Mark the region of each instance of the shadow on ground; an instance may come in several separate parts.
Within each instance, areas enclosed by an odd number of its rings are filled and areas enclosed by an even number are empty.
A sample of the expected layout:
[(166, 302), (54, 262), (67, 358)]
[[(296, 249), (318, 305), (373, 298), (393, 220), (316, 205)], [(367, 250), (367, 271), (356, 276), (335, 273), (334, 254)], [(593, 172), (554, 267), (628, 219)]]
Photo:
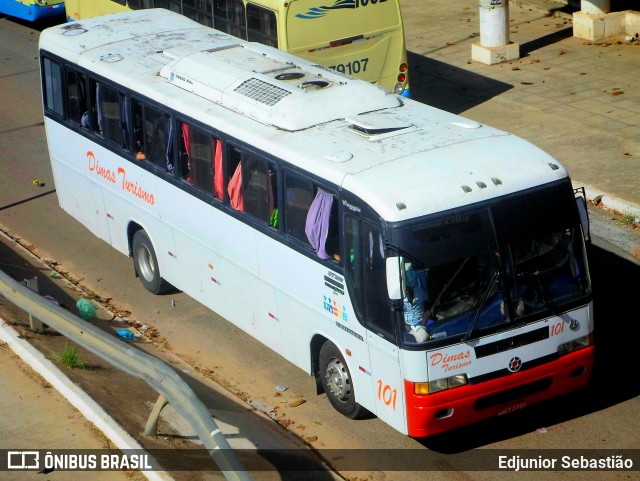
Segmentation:
[(411, 98), (426, 104), (455, 114), (459, 114), (485, 102), (498, 95), (513, 88), (512, 85), (482, 76), (477, 74), (412, 52), (408, 52)]
[(520, 57), (523, 58), (537, 50), (570, 38), (573, 36), (573, 28), (572, 26), (555, 31), (552, 33), (536, 39), (520, 44)]

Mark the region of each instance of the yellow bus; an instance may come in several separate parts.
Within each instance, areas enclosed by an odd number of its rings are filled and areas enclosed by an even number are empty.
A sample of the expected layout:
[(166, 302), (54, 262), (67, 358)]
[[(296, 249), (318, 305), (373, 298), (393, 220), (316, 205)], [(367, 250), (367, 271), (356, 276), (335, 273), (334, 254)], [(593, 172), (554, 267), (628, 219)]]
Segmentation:
[(337, 70), (342, 73), (371, 82), (405, 97), (409, 97), (408, 69), (403, 24), (398, 0), (146, 0), (69, 0), (65, 2), (68, 21), (73, 21), (110, 13), (147, 8), (165, 8), (184, 15), (202, 24), (243, 39), (273, 46), (320, 65)]

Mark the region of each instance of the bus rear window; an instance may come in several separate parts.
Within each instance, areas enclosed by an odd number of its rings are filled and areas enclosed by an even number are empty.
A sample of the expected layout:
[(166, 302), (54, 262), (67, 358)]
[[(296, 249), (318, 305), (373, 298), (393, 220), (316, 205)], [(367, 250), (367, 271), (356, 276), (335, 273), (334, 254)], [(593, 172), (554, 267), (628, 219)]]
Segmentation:
[(44, 95), (45, 107), (50, 110), (61, 116), (64, 115), (63, 105), (62, 82), (62, 70), (60, 65), (48, 58), (45, 58), (43, 62), (45, 88)]
[(214, 9), (214, 28), (243, 39), (247, 39), (244, 4), (241, 0), (215, 0)]
[(275, 12), (253, 4), (248, 4), (246, 10), (247, 14), (248, 34), (248, 40), (257, 42), (274, 47), (278, 47), (277, 30), (277, 25)]
[(212, 10), (213, 4), (213, 0), (183, 0), (182, 5), (183, 9), (182, 14), (187, 17), (204, 25), (212, 27), (213, 25)]

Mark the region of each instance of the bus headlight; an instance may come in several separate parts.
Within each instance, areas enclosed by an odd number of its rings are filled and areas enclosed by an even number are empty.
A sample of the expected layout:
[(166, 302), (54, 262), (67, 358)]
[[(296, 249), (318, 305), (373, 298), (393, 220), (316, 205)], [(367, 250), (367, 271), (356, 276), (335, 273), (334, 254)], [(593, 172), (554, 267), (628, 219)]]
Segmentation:
[(468, 384), (468, 379), (466, 374), (460, 374), (450, 377), (432, 381), (425, 383), (414, 383), (414, 393), (420, 395), (432, 394), (438, 392)]
[(592, 343), (592, 336), (590, 333), (589, 335), (578, 338), (571, 341), (567, 343), (562, 344), (558, 346), (558, 354), (565, 354), (590, 346)]
[(36, 0), (36, 3), (41, 6), (45, 6), (47, 4), (47, 0)]

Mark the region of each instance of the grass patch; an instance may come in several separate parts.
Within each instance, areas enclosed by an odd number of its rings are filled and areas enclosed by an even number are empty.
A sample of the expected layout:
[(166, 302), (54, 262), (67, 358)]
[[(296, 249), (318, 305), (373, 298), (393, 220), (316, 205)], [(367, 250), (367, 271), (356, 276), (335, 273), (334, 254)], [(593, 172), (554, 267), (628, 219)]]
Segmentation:
[(623, 225), (631, 225), (635, 223), (636, 218), (635, 214), (627, 213), (618, 218), (617, 221), (618, 222)]
[(74, 346), (65, 345), (65, 346), (56, 356), (56, 361), (61, 364), (73, 369), (84, 369), (86, 365), (85, 361), (82, 358), (77, 348)]

